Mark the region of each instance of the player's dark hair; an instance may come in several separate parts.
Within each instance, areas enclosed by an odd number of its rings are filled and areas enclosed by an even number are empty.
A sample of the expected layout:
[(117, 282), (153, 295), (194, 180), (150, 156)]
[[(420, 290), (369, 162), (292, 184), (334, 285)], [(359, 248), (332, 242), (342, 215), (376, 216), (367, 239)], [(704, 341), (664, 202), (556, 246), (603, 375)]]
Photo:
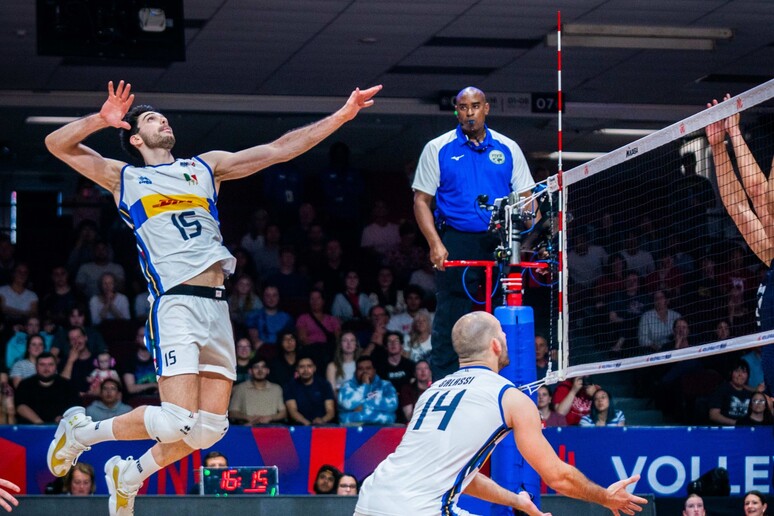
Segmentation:
[(119, 129), (119, 139), (122, 149), (132, 157), (140, 159), (142, 158), (141, 154), (130, 142), (130, 137), (138, 133), (139, 129), (138, 124), (139, 117), (144, 113), (151, 111), (156, 111), (151, 105), (138, 105), (130, 109), (123, 120), (130, 124), (131, 129)]

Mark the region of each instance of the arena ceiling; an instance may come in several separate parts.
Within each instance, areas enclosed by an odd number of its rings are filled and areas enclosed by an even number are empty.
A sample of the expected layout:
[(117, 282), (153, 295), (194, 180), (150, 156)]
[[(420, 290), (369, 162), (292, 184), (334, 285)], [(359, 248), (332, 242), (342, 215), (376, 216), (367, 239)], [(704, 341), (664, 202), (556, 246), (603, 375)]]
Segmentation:
[[(685, 37), (695, 28), (728, 28), (733, 37), (714, 42), (711, 50), (575, 47), (566, 42), (563, 49), (563, 87), (567, 102), (564, 124), (566, 150), (607, 152), (633, 139), (598, 134), (600, 128), (659, 128), (698, 111), (706, 100), (727, 91), (739, 93), (774, 76), (774, 5), (771, 0), (248, 0), (184, 0), (185, 61), (158, 63), (152, 50), (140, 61), (44, 56), (37, 54), (36, 2), (29, 0), (0, 1), (0, 150), (1, 168), (49, 168), (53, 162), (43, 147), (43, 137), (53, 126), (28, 123), (29, 116), (79, 116), (96, 110), (104, 98), (106, 81), (124, 78), (132, 83), (138, 102), (155, 104), (169, 115), (176, 130), (181, 155), (217, 148), (233, 150), (272, 139), (339, 107), (354, 86), (385, 85), (376, 105), (333, 137), (348, 142), (358, 165), (384, 171), (401, 171), (416, 158), (426, 140), (454, 126), (452, 114), (439, 108), (439, 98), (466, 85), (475, 85), (503, 100), (525, 101), (531, 94), (557, 90), (556, 49), (545, 41), (555, 29), (558, 9), (565, 24), (685, 28)], [(556, 150), (556, 115), (536, 113), (522, 105), (490, 119), (490, 125), (517, 140), (528, 155)], [(114, 136), (98, 135), (105, 141), (95, 144), (107, 154), (114, 151)], [(101, 0), (105, 4), (155, 5), (145, 0)], [(325, 144), (305, 159), (325, 160)], [(88, 4), (90, 0), (68, 0), (60, 3)]]

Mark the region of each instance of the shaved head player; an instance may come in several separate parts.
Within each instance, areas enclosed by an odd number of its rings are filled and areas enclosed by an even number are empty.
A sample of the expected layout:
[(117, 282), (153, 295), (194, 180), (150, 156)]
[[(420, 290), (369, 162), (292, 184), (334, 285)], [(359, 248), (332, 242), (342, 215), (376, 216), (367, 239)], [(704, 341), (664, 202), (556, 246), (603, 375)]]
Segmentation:
[(591, 482), (577, 469), (561, 461), (543, 435), (538, 411), (533, 402), (509, 381), (497, 373), (508, 364), (506, 338), (497, 319), (489, 313), (479, 311), (467, 314), (457, 321), (452, 330), (452, 343), (460, 361), (460, 370), (435, 383), (421, 395), (402, 440), (395, 452), (388, 456), (363, 483), (354, 516), (428, 516), (469, 514), (455, 506), (459, 495), (465, 493), (497, 504), (510, 506), (533, 516), (546, 516), (531, 502), (528, 494), (508, 491), (477, 471), (497, 444), (512, 430), (518, 447), (523, 456), (549, 486), (564, 495), (600, 504), (610, 509), (615, 515), (639, 512), (647, 500), (627, 493), (626, 487), (639, 479), (638, 475), (616, 482), (606, 489)]

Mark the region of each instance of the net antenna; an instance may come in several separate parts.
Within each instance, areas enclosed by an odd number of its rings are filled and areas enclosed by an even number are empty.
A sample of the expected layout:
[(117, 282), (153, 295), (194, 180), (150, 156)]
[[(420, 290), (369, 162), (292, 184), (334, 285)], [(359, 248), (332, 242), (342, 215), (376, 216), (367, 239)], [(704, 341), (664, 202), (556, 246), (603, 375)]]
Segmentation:
[[(558, 174), (547, 183), (559, 192), (559, 307), (554, 315), (558, 329), (559, 354), (558, 369), (547, 374), (545, 382), (550, 384), (567, 378), (641, 368), (656, 364), (665, 364), (766, 345), (774, 341), (774, 332), (760, 332), (754, 322), (760, 271), (769, 266), (756, 257), (740, 236), (732, 219), (721, 206), (712, 158), (706, 143), (705, 129), (712, 124), (740, 114), (746, 141), (764, 172), (769, 174), (774, 151), (774, 79), (593, 160), (564, 172), (560, 162)], [(624, 344), (619, 350), (609, 346), (616, 336), (608, 317), (608, 298), (600, 297), (591, 289), (582, 288), (573, 268), (573, 248), (565, 255), (568, 241), (573, 242), (582, 232), (592, 244), (603, 234), (601, 220), (607, 216), (631, 237), (627, 239), (612, 229), (608, 255), (632, 256), (625, 247), (637, 241), (652, 247), (661, 267), (666, 259), (681, 263), (675, 268), (681, 275), (681, 287), (673, 286), (658, 270), (645, 269), (636, 278), (646, 298), (642, 312), (648, 311), (662, 291), (672, 311), (688, 322), (693, 343), (679, 348), (662, 342), (646, 346), (642, 344), (650, 329), (639, 315), (635, 333), (622, 336)], [(698, 213), (706, 219), (694, 219), (686, 207), (697, 194), (686, 185), (695, 176), (712, 184), (712, 207)], [(715, 331), (716, 322), (725, 317), (734, 296), (740, 304), (740, 313), (747, 314), (747, 324), (735, 323), (733, 336), (724, 337)], [(717, 298), (706, 297), (706, 279), (718, 283)], [(742, 175), (738, 161), (739, 151), (734, 153), (729, 141), (727, 145), (737, 174)], [(636, 239), (647, 226), (653, 228), (646, 238)], [(716, 275), (705, 279), (706, 269), (714, 268)], [(602, 311), (589, 302), (590, 297), (603, 305)], [(733, 260), (741, 252), (741, 262)], [(694, 220), (707, 220), (695, 226)]]

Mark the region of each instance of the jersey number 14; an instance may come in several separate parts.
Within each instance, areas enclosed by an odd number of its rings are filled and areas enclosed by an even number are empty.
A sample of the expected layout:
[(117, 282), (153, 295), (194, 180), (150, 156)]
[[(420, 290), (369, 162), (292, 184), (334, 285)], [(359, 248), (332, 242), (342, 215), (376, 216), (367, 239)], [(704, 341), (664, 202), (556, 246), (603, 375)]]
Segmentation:
[(425, 405), (412, 430), (418, 430), (422, 425), (429, 411), (436, 412), (443, 412), (444, 415), (437, 427), (438, 430), (445, 431), (455, 411), (466, 391), (462, 390), (454, 396), (448, 404), (444, 404), (449, 391), (443, 393), (437, 392), (432, 395)]

